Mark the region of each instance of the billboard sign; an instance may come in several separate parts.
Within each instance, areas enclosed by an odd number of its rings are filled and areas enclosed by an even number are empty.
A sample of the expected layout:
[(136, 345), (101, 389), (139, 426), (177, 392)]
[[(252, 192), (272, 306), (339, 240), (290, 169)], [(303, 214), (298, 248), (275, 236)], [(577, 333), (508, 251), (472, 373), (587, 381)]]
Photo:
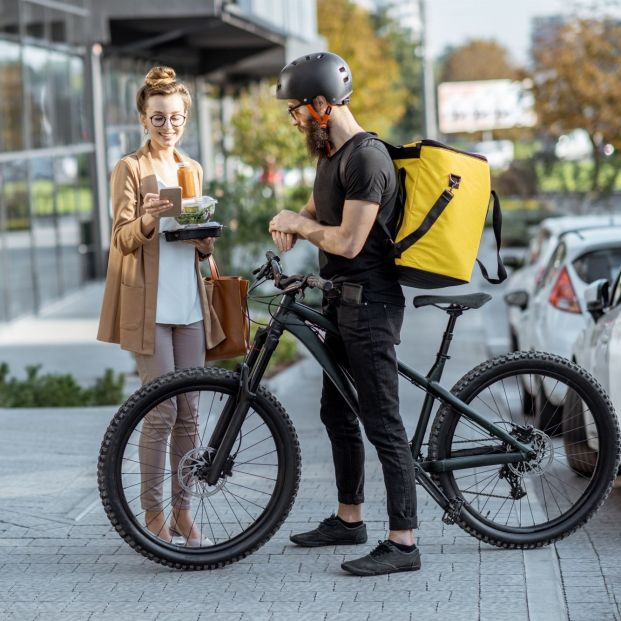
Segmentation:
[(530, 81), (515, 81), (507, 79), (454, 82), (441, 83), (438, 88), (438, 110), (440, 131), (445, 134), (460, 132), (471, 132), (520, 127), (531, 127), (535, 125), (534, 98), (530, 88)]

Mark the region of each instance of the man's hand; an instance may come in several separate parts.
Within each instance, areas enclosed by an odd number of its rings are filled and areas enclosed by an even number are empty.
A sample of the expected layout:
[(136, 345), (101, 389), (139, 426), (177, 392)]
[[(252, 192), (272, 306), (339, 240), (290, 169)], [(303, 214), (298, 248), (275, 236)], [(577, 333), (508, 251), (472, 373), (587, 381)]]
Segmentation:
[(279, 231), (272, 231), (272, 237), (275, 244), (279, 252), (286, 252), (292, 249), (297, 239), (297, 235), (294, 235), (290, 233), (286, 233)]
[(299, 221), (304, 217), (299, 214), (289, 210), (281, 210), (271, 221), (269, 227), (269, 232), (271, 233), (275, 231), (296, 235), (298, 232)]

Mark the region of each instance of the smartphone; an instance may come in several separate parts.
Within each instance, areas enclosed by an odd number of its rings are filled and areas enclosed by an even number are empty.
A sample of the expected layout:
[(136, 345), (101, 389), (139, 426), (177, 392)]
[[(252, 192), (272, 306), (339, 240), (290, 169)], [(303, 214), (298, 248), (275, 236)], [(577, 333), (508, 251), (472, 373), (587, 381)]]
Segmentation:
[(173, 187), (162, 188), (159, 193), (160, 200), (167, 200), (171, 202), (172, 206), (160, 215), (168, 217), (180, 216), (182, 212), (182, 190), (180, 186), (175, 186)]
[(357, 305), (361, 304), (362, 300), (363, 286), (358, 284), (344, 282), (341, 286), (341, 298), (343, 302)]

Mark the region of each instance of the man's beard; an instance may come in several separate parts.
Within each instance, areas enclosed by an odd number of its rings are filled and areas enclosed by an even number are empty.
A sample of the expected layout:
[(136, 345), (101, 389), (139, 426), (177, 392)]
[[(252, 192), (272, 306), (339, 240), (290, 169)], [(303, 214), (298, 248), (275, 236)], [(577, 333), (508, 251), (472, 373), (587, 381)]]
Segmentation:
[(310, 119), (307, 124), (303, 129), (305, 136), (307, 149), (312, 158), (317, 158), (322, 155), (326, 155), (329, 138), (329, 132), (327, 128), (322, 128), (316, 120)]

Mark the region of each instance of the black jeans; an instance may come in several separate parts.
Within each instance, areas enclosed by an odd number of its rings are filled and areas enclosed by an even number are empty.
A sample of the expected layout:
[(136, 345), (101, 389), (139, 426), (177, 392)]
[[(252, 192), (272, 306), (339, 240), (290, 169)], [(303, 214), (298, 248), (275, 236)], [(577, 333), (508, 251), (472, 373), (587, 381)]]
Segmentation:
[(382, 466), (387, 495), (387, 507), (390, 530), (405, 530), (417, 527), (415, 478), (414, 463), (399, 410), (397, 362), (395, 348), (399, 341), (404, 309), (394, 305), (370, 302), (354, 305), (341, 302), (337, 304), (324, 304), (324, 314), (338, 325), (341, 338), (327, 334), (326, 343), (334, 355), (345, 363), (354, 380), (360, 406), (358, 416), (348, 406), (328, 376), (324, 374), (321, 402), (321, 419), (327, 429), (332, 448), (339, 502), (346, 504), (361, 504), (364, 500), (364, 447), (358, 421), (362, 422), (367, 437), (376, 449)]

